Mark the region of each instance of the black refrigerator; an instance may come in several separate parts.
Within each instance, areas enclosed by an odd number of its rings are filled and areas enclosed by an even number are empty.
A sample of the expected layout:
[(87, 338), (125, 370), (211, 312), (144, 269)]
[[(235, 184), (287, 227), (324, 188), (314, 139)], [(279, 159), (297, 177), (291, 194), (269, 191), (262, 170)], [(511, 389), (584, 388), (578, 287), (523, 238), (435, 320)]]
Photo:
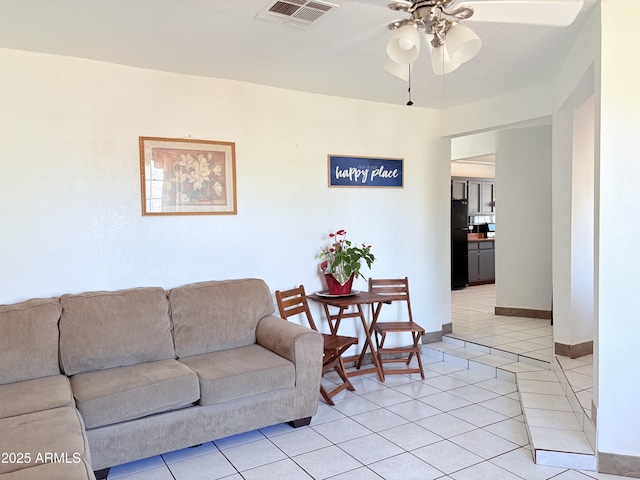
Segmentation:
[(468, 248), (467, 243), (468, 225), (467, 221), (468, 209), (467, 200), (452, 200), (451, 209), (451, 286), (452, 290), (462, 289), (466, 287), (468, 282)]

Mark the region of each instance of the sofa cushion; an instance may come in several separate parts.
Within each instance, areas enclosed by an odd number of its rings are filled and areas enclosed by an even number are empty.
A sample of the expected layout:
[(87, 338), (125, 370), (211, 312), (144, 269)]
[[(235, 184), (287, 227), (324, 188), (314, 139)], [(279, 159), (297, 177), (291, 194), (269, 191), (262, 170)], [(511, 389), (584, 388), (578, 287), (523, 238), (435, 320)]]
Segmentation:
[(87, 440), (82, 419), (76, 409), (69, 407), (58, 408), (0, 419), (0, 452), (20, 454), (22, 462), (14, 461), (0, 462), (0, 474), (28, 468), (44, 463), (50, 463), (55, 460), (46, 454), (57, 454), (58, 461), (62, 458), (69, 462), (78, 461), (84, 459), (90, 462), (90, 458)]
[(76, 459), (72, 458), (68, 462), (62, 463), (46, 463), (5, 474), (0, 477), (3, 480), (95, 480), (96, 477), (86, 461), (81, 459), (75, 463)]
[(143, 417), (148, 415), (178, 408), (195, 403), (199, 397), (199, 388), (197, 374), (176, 360), (163, 360), (73, 375), (70, 380), (78, 408), (81, 413), (87, 429)]
[(56, 375), (9, 384), (0, 385), (0, 418), (8, 417), (65, 406), (75, 407), (75, 403), (68, 378), (63, 375)]
[(64, 295), (59, 299), (63, 309), (60, 321), (60, 358), (63, 370), (67, 375), (166, 359), (175, 358), (166, 294), (162, 288), (150, 287), (108, 292), (91, 292), (74, 295)]
[(197, 372), (200, 384), (200, 405), (206, 405), (215, 404), (279, 389), (295, 387), (295, 369), (293, 363), (261, 346), (255, 344), (248, 346), (185, 358), (178, 360)]
[(0, 384), (5, 384), (47, 376), (60, 374), (58, 362), (58, 321), (60, 317), (61, 307), (57, 299), (34, 299), (11, 305), (0, 305)]
[(274, 312), (273, 300), (268, 287), (264, 281), (256, 279), (244, 279), (240, 280), (214, 281), (191, 284), (170, 290), (168, 295), (174, 329), (175, 350), (178, 358), (231, 349), (236, 347), (254, 344), (256, 325), (261, 318)]

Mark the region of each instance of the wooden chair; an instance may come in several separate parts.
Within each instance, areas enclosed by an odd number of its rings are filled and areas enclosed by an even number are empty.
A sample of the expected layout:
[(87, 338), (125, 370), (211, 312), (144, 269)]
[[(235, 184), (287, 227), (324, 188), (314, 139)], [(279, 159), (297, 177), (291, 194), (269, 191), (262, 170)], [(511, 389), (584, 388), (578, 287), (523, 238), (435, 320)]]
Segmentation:
[[(408, 277), (403, 279), (369, 279), (369, 292), (374, 292), (388, 297), (392, 305), (397, 302), (406, 302), (408, 316), (407, 320), (390, 322), (380, 321), (376, 322), (374, 328), (379, 362), (382, 367), (383, 376), (393, 374), (420, 373), (423, 380), (425, 378), (421, 358), (419, 340), (426, 330), (413, 321), (409, 294)], [(397, 334), (411, 333), (412, 342), (411, 346), (385, 348), (385, 342), (388, 334)], [(405, 363), (406, 367), (402, 368), (385, 368), (385, 363)], [(414, 355), (417, 357), (418, 367), (408, 367)], [(388, 354), (388, 358), (383, 358), (384, 354)]]
[[(358, 338), (323, 333), (324, 341), (323, 368), (322, 375), (332, 370), (337, 373), (342, 382), (331, 390), (327, 390), (324, 385), (320, 384), (320, 393), (328, 405), (336, 405), (331, 398), (345, 389), (354, 391), (355, 389), (347, 377), (342, 356), (343, 353), (350, 347), (358, 343)], [(276, 291), (276, 299), (280, 315), (283, 319), (287, 319), (292, 316), (304, 314), (311, 329), (318, 331), (310, 311), (304, 288), (302, 285), (294, 289), (283, 291)]]

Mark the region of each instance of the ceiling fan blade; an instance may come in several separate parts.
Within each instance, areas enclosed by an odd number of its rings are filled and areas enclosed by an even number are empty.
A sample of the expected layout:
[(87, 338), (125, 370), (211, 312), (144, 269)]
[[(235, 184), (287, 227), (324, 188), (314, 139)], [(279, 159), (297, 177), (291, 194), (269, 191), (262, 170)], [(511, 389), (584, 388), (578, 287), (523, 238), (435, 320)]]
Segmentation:
[(467, 21), (508, 23), (555, 26), (568, 26), (573, 22), (583, 5), (583, 0), (480, 0), (466, 2), (466, 4), (474, 9), (474, 14)]

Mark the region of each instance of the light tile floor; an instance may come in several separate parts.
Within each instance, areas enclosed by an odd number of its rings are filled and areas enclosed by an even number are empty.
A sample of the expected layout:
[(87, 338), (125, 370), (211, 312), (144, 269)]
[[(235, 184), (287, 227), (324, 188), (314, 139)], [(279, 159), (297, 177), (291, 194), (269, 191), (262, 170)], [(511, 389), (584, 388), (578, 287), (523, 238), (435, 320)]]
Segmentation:
[(460, 339), (474, 342), (504, 351), (518, 354), (548, 362), (552, 361), (553, 349), (552, 327), (549, 320), (514, 317), (498, 316), (494, 315), (495, 301), (495, 284), (470, 287), (465, 289), (452, 291), (452, 320), (454, 337)]
[[(465, 289), (452, 291), (452, 313), (453, 333), (450, 337), (487, 346), (502, 352), (511, 352), (527, 358), (551, 362), (553, 355), (553, 346), (552, 327), (549, 321), (527, 318), (498, 316), (494, 315), (495, 299), (495, 284), (469, 287)], [(559, 356), (555, 356), (567, 380), (589, 419), (591, 414), (591, 400), (593, 388), (593, 356), (589, 355), (575, 359)]]
[(126, 480), (299, 479), (404, 479), (457, 479), (537, 479), (580, 480), (617, 478), (595, 472), (534, 465), (515, 384), (441, 361), (426, 364), (424, 382), (417, 374), (389, 376), (384, 384), (371, 375), (355, 378), (356, 393), (345, 391), (336, 396), (336, 404), (333, 408), (321, 401), (310, 426), (297, 429), (282, 424), (113, 468), (108, 477)]
[[(389, 376), (383, 384), (372, 374), (353, 379), (356, 392), (343, 391), (335, 397), (336, 405), (332, 407), (319, 400), (318, 410), (309, 427), (294, 429), (287, 424), (281, 424), (178, 451), (112, 468), (108, 479), (137, 480), (207, 480), (222, 479), (271, 480), (325, 479), (342, 480), (396, 479), (515, 480), (578, 480), (623, 478), (594, 472), (546, 466), (534, 464), (515, 383), (451, 362), (437, 361), (424, 356), (426, 380), (422, 380), (418, 374)], [(484, 339), (495, 348), (541, 360), (551, 357), (550, 326), (528, 318), (526, 324), (516, 319), (493, 316), (493, 289), (482, 286), (465, 289), (463, 296), (454, 291), (454, 333)], [(566, 360), (567, 367), (588, 378), (587, 363)], [(526, 377), (532, 381), (543, 380), (535, 367)], [(486, 351), (478, 351), (481, 356), (494, 357)], [(330, 374), (323, 381), (332, 381)]]
[[(335, 397), (336, 405), (332, 408), (319, 399), (317, 413), (308, 427), (293, 429), (287, 424), (281, 424), (128, 464), (112, 468), (108, 479), (137, 480), (272, 480), (324, 479), (341, 480), (397, 479), (514, 480), (578, 480), (623, 478), (590, 471), (545, 466), (534, 463), (517, 390), (515, 383), (459, 362), (460, 357), (452, 356), (445, 361), (425, 357), (425, 381), (418, 374), (389, 376), (383, 384), (372, 374), (353, 379), (356, 392), (343, 391)], [(484, 364), (514, 365), (513, 358), (518, 355), (537, 361), (550, 361), (552, 353), (551, 328), (548, 321), (494, 316), (495, 290), (491, 284), (452, 292), (453, 337), (483, 344), (488, 350), (465, 349), (469, 359), (482, 357)], [(578, 395), (590, 406), (590, 358), (564, 359), (559, 360)], [(522, 366), (519, 381), (521, 395), (552, 373)], [(574, 428), (573, 417), (558, 412), (556, 422)], [(537, 419), (533, 409), (527, 420), (544, 429), (546, 418)], [(329, 374), (324, 382), (332, 381)]]
[(425, 345), (425, 352), (437, 358), (451, 356), (459, 364), (467, 362), (470, 369), (482, 368), (486, 372), (495, 367), (496, 377), (517, 380), (520, 399), (532, 449), (536, 463), (562, 467), (596, 470), (595, 446), (596, 440), (595, 428), (591, 422), (592, 356), (573, 359), (553, 355), (552, 327), (549, 321), (528, 318), (496, 316), (492, 313), (495, 300), (495, 289), (493, 284), (452, 292), (453, 333), (444, 337), (443, 342)]

